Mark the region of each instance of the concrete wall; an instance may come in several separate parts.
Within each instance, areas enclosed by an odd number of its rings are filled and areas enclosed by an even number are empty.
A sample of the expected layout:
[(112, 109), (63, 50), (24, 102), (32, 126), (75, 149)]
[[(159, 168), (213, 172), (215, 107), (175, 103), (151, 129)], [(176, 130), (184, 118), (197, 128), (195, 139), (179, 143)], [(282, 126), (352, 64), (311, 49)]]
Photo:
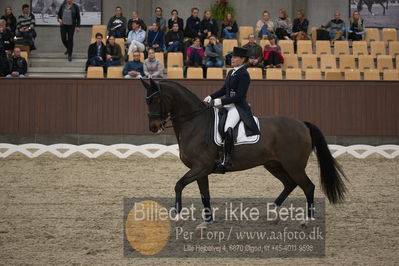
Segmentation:
[[(230, 3), (238, 9), (237, 20), (239, 25), (255, 25), (262, 15), (263, 10), (267, 9), (271, 14), (272, 18), (277, 17), (279, 8), (285, 8), (292, 17), (297, 9), (305, 9), (311, 26), (323, 24), (329, 20), (335, 10), (341, 11), (343, 19), (349, 17), (348, 10), (348, 0), (338, 0), (334, 1), (328, 0), (254, 0), (247, 1), (241, 0), (230, 0)], [(201, 1), (191, 0), (103, 0), (103, 8), (102, 23), (106, 24), (108, 20), (113, 14), (115, 6), (121, 6), (124, 11), (124, 15), (129, 18), (131, 10), (137, 10), (140, 16), (148, 23), (150, 17), (153, 13), (154, 8), (158, 6), (163, 8), (165, 17), (169, 18), (171, 10), (175, 8), (179, 10), (181, 17), (185, 20), (190, 14), (191, 7), (198, 7), (200, 10), (200, 15), (213, 4), (216, 0), (203, 0)], [(59, 28), (52, 26), (37, 26), (38, 37), (36, 43), (39, 51), (55, 52), (64, 50), (59, 35)], [(86, 52), (87, 46), (91, 37), (91, 32), (90, 27), (82, 27), (81, 32), (76, 35), (75, 40), (75, 52)], [(20, 15), (22, 4), (31, 2), (24, 0), (0, 0), (0, 10), (2, 11), (6, 5), (10, 5), (13, 9), (15, 15)]]
[(324, 25), (331, 19), (332, 19), (335, 12), (339, 11), (343, 20), (348, 24), (349, 18), (349, 0), (330, 1), (332, 0), (307, 0), (307, 15), (310, 22), (310, 26), (318, 26), (322, 24)]

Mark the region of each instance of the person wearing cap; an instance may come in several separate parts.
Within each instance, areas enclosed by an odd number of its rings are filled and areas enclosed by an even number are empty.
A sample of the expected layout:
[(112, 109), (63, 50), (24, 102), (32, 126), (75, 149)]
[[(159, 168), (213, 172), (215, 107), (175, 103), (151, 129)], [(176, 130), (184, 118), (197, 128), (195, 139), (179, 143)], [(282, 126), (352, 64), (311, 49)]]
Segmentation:
[[(244, 123), (245, 132), (247, 136), (259, 135), (260, 132), (254, 119), (249, 105), (247, 101), (247, 94), (250, 82), (250, 76), (245, 66), (248, 60), (248, 50), (241, 47), (233, 47), (232, 66), (235, 68), (229, 72), (225, 80), (224, 86), (219, 90), (205, 98), (204, 102), (209, 103), (214, 99), (214, 105), (217, 109), (223, 107), (227, 109), (228, 113), (224, 129), (225, 134), (224, 139), (223, 153), (219, 161), (219, 164), (216, 169), (217, 170), (221, 168), (223, 170), (227, 167), (232, 165), (232, 150), (234, 145), (233, 130), (241, 119)], [(222, 100), (219, 98), (225, 96)]]

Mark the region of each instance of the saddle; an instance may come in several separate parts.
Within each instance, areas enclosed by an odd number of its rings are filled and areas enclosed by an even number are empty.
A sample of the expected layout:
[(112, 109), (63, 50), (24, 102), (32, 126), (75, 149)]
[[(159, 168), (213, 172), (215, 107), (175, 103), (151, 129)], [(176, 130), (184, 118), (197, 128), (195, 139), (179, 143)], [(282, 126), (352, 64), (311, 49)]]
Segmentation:
[[(216, 145), (221, 146), (223, 145), (223, 141), (225, 133), (224, 129), (227, 118), (228, 110), (225, 108), (214, 108), (215, 115), (214, 132), (214, 141)], [(257, 143), (260, 137), (259, 135), (251, 136), (246, 136), (245, 131), (244, 124), (242, 120), (233, 128), (233, 133), (234, 145), (248, 144), (252, 144)], [(255, 121), (259, 129), (259, 123), (258, 118), (254, 116)]]

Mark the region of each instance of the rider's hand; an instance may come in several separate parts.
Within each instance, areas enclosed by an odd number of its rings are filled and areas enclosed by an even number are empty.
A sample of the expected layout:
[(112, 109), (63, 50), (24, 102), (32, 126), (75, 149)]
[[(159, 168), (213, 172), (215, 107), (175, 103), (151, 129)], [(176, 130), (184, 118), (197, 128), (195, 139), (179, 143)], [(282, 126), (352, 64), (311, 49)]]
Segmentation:
[(207, 103), (210, 103), (212, 100), (211, 96), (208, 95), (203, 101)]
[(222, 104), (220, 103), (222, 103), (220, 98), (216, 99), (214, 101), (214, 107), (218, 108), (222, 106)]

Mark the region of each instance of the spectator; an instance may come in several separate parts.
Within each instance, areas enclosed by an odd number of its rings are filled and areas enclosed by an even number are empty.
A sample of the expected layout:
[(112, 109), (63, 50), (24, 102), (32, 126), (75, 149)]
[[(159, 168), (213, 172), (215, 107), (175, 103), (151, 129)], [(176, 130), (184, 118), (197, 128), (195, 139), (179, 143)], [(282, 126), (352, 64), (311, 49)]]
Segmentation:
[(138, 21), (140, 26), (142, 30), (147, 31), (147, 27), (144, 21), (138, 17), (138, 15), (137, 11), (132, 11), (131, 16), (131, 20), (130, 18), (127, 24), (128, 26), (128, 31), (129, 33), (132, 29), (132, 22), (134, 21)]
[(80, 10), (77, 4), (73, 3), (73, 0), (66, 0), (61, 6), (58, 13), (58, 21), (60, 25), (61, 36), (62, 42), (67, 51), (64, 53), (68, 55), (68, 61), (72, 61), (73, 44), (73, 40), (75, 29), (78, 33), (80, 30)]
[(156, 23), (154, 23), (151, 28), (153, 28), (149, 31), (148, 36), (148, 38), (147, 43), (149, 48), (153, 48), (155, 51), (156, 52), (163, 52), (164, 50), (164, 34), (163, 32), (159, 30), (159, 25)]
[(218, 41), (216, 37), (217, 36), (211, 35), (209, 39), (209, 43), (206, 47), (205, 51), (207, 56), (206, 57), (205, 63), (206, 67), (223, 67), (224, 63), (224, 61), (222, 53), (222, 46)]
[(334, 15), (334, 19), (330, 20), (326, 25), (321, 25), (320, 28), (325, 30), (330, 29), (329, 34), (330, 41), (331, 40), (335, 41), (338, 40), (344, 40), (345, 38), (345, 33), (346, 27), (345, 23), (341, 18), (340, 12), (335, 12)]
[(279, 12), (279, 16), (276, 21), (275, 24), (275, 35), (276, 33), (278, 39), (280, 40), (285, 39), (289, 40), (290, 39), (289, 37), (291, 33), (292, 29), (291, 21), (289, 17), (288, 18), (287, 13), (285, 9), (280, 9)]
[(160, 31), (163, 31), (163, 33), (166, 29), (166, 21), (164, 17), (163, 19), (162, 12), (163, 12), (161, 7), (157, 7), (156, 9), (155, 7), (155, 15), (150, 18), (150, 22), (152, 26), (153, 23), (158, 23), (159, 25)]
[(248, 65), (251, 67), (263, 67), (262, 61), (263, 55), (263, 50), (261, 46), (256, 43), (256, 39), (254, 34), (249, 34), (248, 36), (248, 40), (249, 42), (242, 47), (245, 48), (246, 48), (248, 52), (248, 59), (249, 57)]
[(143, 67), (143, 63), (141, 62), (140, 61), (140, 52), (137, 51), (133, 53), (133, 61), (129, 61), (125, 66), (123, 72), (124, 77), (127, 78), (142, 78), (144, 75)]
[(119, 66), (121, 65), (122, 53), (121, 47), (115, 41), (115, 37), (113, 36), (109, 36), (108, 39), (106, 47), (106, 57), (105, 66), (106, 70), (109, 66)]
[(173, 26), (174, 23), (178, 23), (179, 25), (179, 29), (183, 30), (184, 28), (184, 22), (182, 18), (178, 17), (178, 11), (175, 9), (174, 8), (171, 12), (171, 17), (168, 21), (168, 29), (171, 30)]
[(262, 19), (257, 22), (256, 27), (255, 33), (258, 38), (261, 39), (266, 39), (269, 34), (273, 34), (275, 26), (273, 21), (271, 20), (270, 19), (270, 13), (266, 10), (264, 10)]
[(238, 26), (234, 18), (232, 13), (227, 13), (225, 18), (222, 24), (222, 28), (221, 37), (225, 39), (236, 39), (236, 35), (238, 31)]
[(365, 27), (364, 22), (360, 15), (358, 11), (354, 11), (350, 20), (350, 25), (348, 29), (349, 36), (348, 34), (348, 39), (354, 41), (361, 41), (365, 32)]
[(163, 68), (161, 61), (157, 58), (155, 56), (155, 51), (153, 48), (149, 48), (151, 49), (148, 49), (148, 57), (144, 62), (144, 66), (143, 66), (145, 77), (146, 78), (162, 78)]
[(202, 65), (202, 62), (204, 54), (204, 50), (202, 46), (201, 45), (201, 41), (199, 37), (196, 37), (194, 40), (193, 45), (192, 45), (188, 47), (186, 52), (187, 58), (187, 62), (189, 66), (191, 66), (198, 67)]
[(9, 71), (8, 59), (5, 52), (4, 48), (3, 48), (0, 43), (0, 77), (6, 77), (4, 76), (8, 75)]
[(10, 30), (7, 29), (5, 20), (1, 19), (0, 20), (0, 47), (2, 47), (4, 53), (11, 54), (11, 52), (14, 48), (14, 44), (13, 35)]
[(145, 49), (144, 40), (145, 42), (146, 32), (142, 30), (138, 21), (133, 21), (132, 24), (132, 29), (129, 33), (128, 35), (127, 42), (125, 43), (129, 44), (128, 54), (136, 51), (143, 52)]
[(34, 45), (34, 40), (37, 36), (34, 28), (35, 26), (35, 19), (34, 15), (30, 12), (30, 8), (29, 5), (25, 4), (22, 7), (22, 13), (19, 17), (18, 15), (17, 23), (17, 27), (16, 36), (18, 37), (22, 37), (23, 39), (22, 43), (29, 46), (31, 50), (35, 50), (36, 49)]
[(21, 52), (20, 48), (16, 47), (14, 50), (13, 55), (8, 59), (8, 63), (9, 67), (8, 75), (5, 76), (8, 78), (24, 78), (27, 72), (27, 63), (25, 59), (26, 58), (21, 57)]
[(166, 51), (169, 52), (178, 52), (183, 50), (182, 46), (184, 34), (183, 33), (179, 28), (179, 27), (178, 23), (174, 23), (171, 31), (169, 31), (166, 35), (165, 39), (166, 47)]
[(264, 56), (263, 58), (265, 67), (268, 68), (281, 68), (281, 64), (284, 62), (284, 58), (281, 54), (281, 50), (280, 46), (276, 44), (276, 37), (272, 35), (271, 34), (268, 38), (270, 45), (268, 44), (265, 46), (264, 51)]
[(106, 58), (106, 47), (103, 42), (103, 35), (100, 33), (96, 33), (95, 38), (96, 36), (96, 42), (92, 43), (89, 47), (88, 50), (88, 59), (86, 65), (86, 71), (88, 67), (89, 66), (104, 66), (104, 65)]
[(309, 21), (305, 17), (305, 13), (303, 10), (299, 10), (298, 12), (297, 10), (297, 18), (294, 19), (293, 24), (292, 32), (290, 35), (291, 39), (298, 40), (305, 40), (309, 39), (307, 34), (308, 30)]
[(196, 37), (198, 37), (201, 35), (200, 30), (200, 19), (198, 18), (199, 10), (199, 9), (195, 7), (191, 9), (191, 16), (187, 19), (186, 24), (186, 26), (184, 34), (185, 37), (193, 39)]
[(0, 18), (3, 19), (6, 21), (6, 29), (8, 29), (14, 36), (16, 29), (17, 24), (17, 20), (16, 18), (13, 14), (12, 12), (12, 8), (9, 6), (8, 5), (5, 9), (5, 14)]
[(115, 16), (111, 17), (108, 23), (107, 28), (109, 32), (108, 34), (109, 36), (113, 36), (116, 38), (125, 38), (126, 34), (126, 27), (127, 21), (125, 17), (123, 17), (122, 8), (118, 6), (118, 7), (115, 8)]
[(200, 24), (201, 38), (204, 39), (209, 37), (212, 35), (218, 36), (218, 27), (217, 22), (216, 20), (212, 18), (212, 14), (210, 10), (208, 10), (204, 12), (204, 16), (203, 19)]

